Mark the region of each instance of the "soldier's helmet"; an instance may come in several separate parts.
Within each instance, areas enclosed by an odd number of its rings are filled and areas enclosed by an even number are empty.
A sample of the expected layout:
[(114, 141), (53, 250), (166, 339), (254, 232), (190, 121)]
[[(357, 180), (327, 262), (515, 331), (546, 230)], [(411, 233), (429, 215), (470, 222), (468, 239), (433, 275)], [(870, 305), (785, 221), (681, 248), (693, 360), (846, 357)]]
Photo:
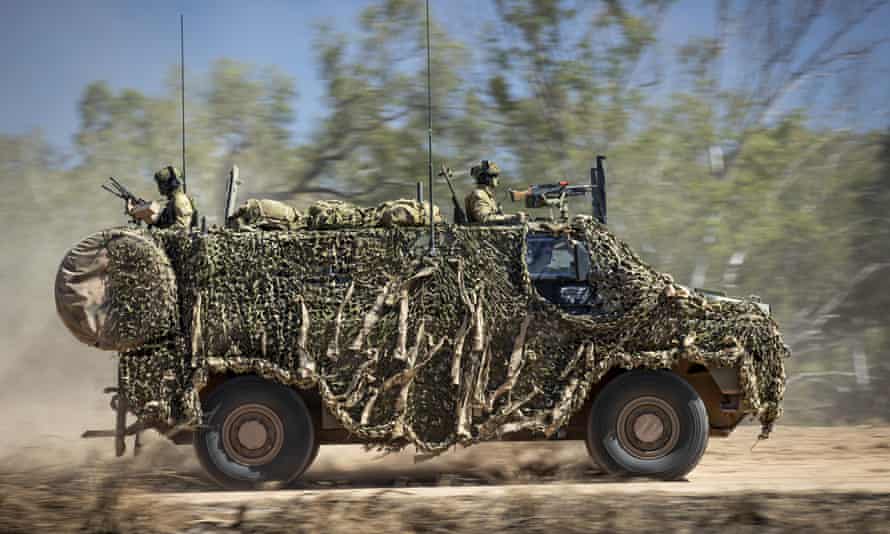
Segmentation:
[(476, 183), (482, 185), (496, 185), (500, 172), (499, 168), (495, 162), (487, 160), (482, 160), (480, 166), (473, 166), (470, 171), (471, 176), (475, 179)]
[(181, 171), (177, 168), (172, 166), (168, 166), (161, 169), (155, 173), (154, 178), (158, 186), (159, 191), (163, 194), (171, 193), (181, 186), (181, 180), (182, 176)]

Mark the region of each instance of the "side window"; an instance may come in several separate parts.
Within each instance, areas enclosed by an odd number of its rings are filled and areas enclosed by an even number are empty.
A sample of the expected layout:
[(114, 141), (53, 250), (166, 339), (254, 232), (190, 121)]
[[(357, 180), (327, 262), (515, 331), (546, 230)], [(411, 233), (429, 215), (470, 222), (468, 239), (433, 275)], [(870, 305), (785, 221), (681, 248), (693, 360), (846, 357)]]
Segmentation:
[(592, 269), (589, 251), (584, 243), (563, 237), (555, 237), (551, 235), (533, 235), (528, 235), (526, 260), (531, 281), (536, 291), (540, 296), (563, 309), (566, 313), (594, 316), (612, 316), (617, 310), (604, 299), (604, 295), (600, 293), (598, 282), (589, 278)]
[(530, 236), (527, 243), (527, 255), (526, 260), (530, 276), (533, 281), (543, 280), (586, 281), (590, 268), (589, 256), (586, 248), (583, 243), (573, 241), (567, 238), (557, 238), (550, 236)]

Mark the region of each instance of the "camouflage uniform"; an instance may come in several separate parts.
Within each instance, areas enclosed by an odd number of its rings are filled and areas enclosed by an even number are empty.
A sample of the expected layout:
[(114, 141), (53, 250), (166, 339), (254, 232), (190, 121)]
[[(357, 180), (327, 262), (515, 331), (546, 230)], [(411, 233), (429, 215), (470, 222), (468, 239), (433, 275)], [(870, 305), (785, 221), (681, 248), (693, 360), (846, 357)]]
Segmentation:
[(191, 199), (184, 193), (180, 187), (168, 196), (168, 200), (164, 208), (153, 225), (159, 228), (177, 227), (178, 228), (190, 228), (192, 225), (194, 210)]
[(465, 209), (469, 222), (476, 223), (510, 224), (524, 222), (525, 214), (505, 215), (502, 211), (495, 198), (495, 191), (498, 184), (499, 169), (496, 163), (483, 159), (480, 166), (473, 166), (470, 172), (477, 184), (477, 188), (465, 197)]
[(188, 229), (193, 225), (194, 211), (193, 201), (184, 192), (180, 181), (182, 174), (176, 167), (168, 166), (155, 173), (154, 178), (158, 186), (158, 191), (168, 199), (162, 210), (154, 209), (145, 209), (143, 205), (133, 207), (130, 214), (156, 228), (177, 228)]

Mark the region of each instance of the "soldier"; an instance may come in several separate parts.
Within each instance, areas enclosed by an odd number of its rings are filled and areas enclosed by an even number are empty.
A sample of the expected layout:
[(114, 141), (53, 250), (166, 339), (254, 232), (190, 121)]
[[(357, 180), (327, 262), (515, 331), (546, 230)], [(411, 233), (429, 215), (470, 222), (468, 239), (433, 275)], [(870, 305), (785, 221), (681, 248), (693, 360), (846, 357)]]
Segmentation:
[(134, 218), (145, 222), (150, 226), (163, 229), (170, 227), (188, 229), (193, 225), (194, 207), (192, 200), (184, 193), (181, 181), (182, 175), (178, 168), (168, 166), (155, 173), (154, 178), (157, 184), (159, 192), (166, 197), (167, 201), (162, 210), (156, 201), (140, 203), (128, 202), (128, 213)]
[(480, 166), (473, 166), (470, 171), (471, 176), (475, 179), (477, 185), (476, 189), (465, 197), (465, 209), (470, 223), (520, 224), (526, 221), (526, 214), (522, 213), (507, 215), (503, 213), (495, 198), (495, 191), (498, 185), (499, 168), (494, 161), (482, 160)]

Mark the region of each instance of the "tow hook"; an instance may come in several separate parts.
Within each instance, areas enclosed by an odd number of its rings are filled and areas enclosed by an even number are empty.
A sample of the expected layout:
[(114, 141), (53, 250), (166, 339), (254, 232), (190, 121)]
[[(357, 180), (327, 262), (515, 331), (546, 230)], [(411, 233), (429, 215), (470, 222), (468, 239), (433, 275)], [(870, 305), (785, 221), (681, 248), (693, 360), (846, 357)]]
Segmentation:
[(138, 420), (131, 425), (127, 425), (127, 414), (129, 407), (129, 403), (127, 397), (116, 387), (105, 387), (103, 393), (107, 394), (113, 394), (110, 400), (110, 407), (115, 411), (116, 417), (115, 430), (87, 430), (80, 436), (83, 438), (104, 438), (111, 437), (115, 438), (115, 453), (117, 457), (123, 456), (126, 450), (125, 437), (132, 435), (134, 436), (134, 444), (133, 448), (134, 456), (139, 454), (142, 447), (141, 440), (141, 433), (144, 428), (142, 421)]

